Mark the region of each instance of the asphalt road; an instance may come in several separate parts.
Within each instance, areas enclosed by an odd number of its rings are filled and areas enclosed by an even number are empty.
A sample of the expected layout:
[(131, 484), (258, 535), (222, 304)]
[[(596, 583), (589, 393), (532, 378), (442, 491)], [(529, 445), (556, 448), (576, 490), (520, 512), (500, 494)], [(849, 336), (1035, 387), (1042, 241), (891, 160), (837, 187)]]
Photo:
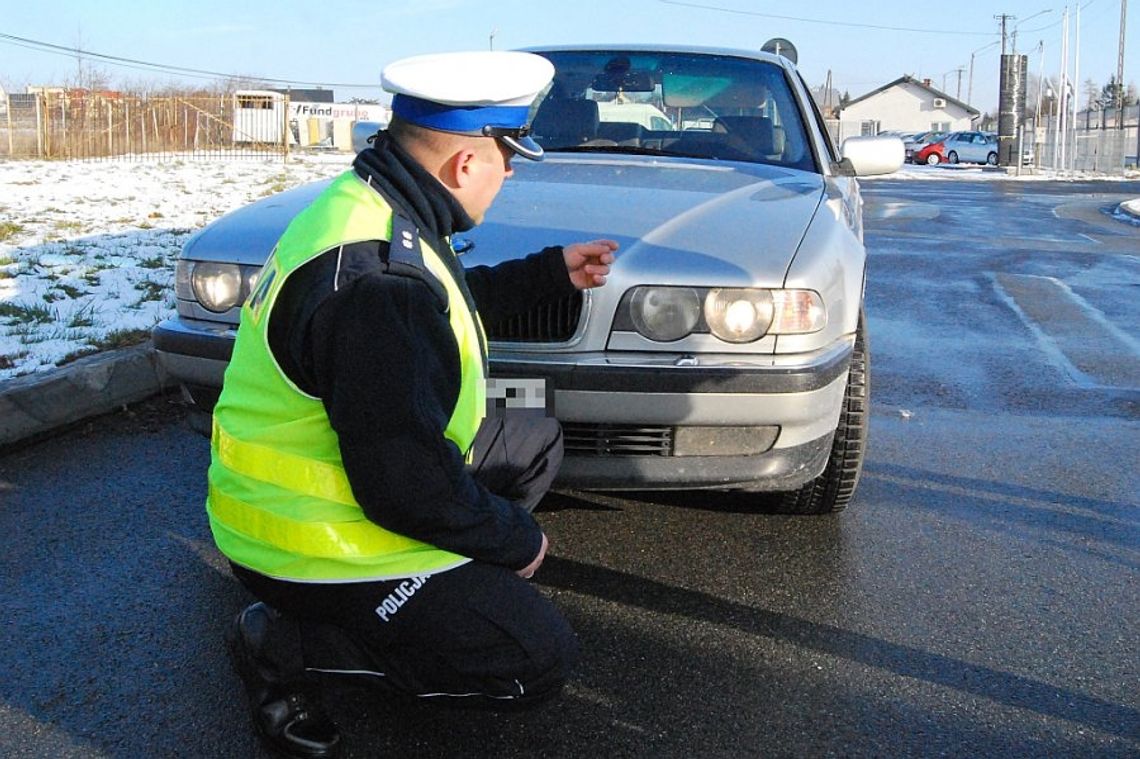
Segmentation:
[[(521, 715), (444, 711), (387, 700), (358, 689), (334, 689), (328, 698), (347, 739), (347, 756), (506, 757), (1140, 756), (1140, 474), (1140, 383), (1136, 383), (1140, 231), (1101, 212), (1120, 199), (1140, 196), (1139, 184), (922, 182), (887, 179), (866, 183), (871, 264), (868, 290), (874, 408), (867, 468), (853, 507), (835, 518), (795, 518), (764, 513), (765, 500), (751, 496), (557, 493), (546, 499), (540, 513), (553, 551), (536, 579), (575, 624), (585, 654), (577, 677), (558, 705)], [(0, 594), (6, 606), (0, 639), (0, 755), (7, 757), (260, 757), (220, 642), (223, 628), (246, 600), (213, 548), (202, 510), (207, 442), (184, 425), (176, 400), (163, 397), (0, 456)]]

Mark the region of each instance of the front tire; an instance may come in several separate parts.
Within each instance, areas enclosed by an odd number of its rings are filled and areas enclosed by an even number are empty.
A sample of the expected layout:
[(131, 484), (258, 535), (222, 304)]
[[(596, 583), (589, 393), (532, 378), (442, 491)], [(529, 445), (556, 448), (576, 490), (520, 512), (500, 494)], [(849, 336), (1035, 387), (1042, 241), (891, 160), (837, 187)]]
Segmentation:
[(926, 165), (937, 165), (941, 160), (940, 156), (936, 153), (932, 153), (927, 156), (926, 161)]
[(868, 434), (870, 398), (870, 359), (865, 326), (865, 316), (861, 311), (841, 411), (827, 464), (822, 474), (795, 491), (783, 493), (778, 511), (789, 514), (824, 514), (842, 511), (854, 495), (861, 473)]
[(957, 153), (951, 150), (947, 157), (947, 161), (951, 164), (959, 164), (959, 157)]

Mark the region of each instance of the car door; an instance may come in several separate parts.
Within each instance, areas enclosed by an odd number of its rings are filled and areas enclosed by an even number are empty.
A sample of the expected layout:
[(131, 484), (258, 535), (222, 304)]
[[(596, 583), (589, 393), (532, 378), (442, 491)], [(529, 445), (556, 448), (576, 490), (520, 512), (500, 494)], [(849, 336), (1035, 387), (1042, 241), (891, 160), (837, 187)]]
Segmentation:
[(970, 133), (966, 132), (959, 132), (948, 135), (944, 141), (945, 149), (944, 154), (947, 160), (950, 160), (950, 154), (955, 153), (959, 161), (963, 161), (968, 160), (968, 155), (970, 140)]
[(976, 140), (982, 136), (976, 132), (963, 133), (957, 149), (959, 160), (963, 162), (976, 162), (978, 158), (979, 147)]

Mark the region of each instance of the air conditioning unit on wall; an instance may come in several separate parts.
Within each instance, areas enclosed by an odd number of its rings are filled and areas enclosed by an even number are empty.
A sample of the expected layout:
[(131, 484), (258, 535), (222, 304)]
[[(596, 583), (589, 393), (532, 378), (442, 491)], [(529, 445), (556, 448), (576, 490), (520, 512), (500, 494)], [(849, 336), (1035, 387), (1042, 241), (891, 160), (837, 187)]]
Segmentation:
[(932, 107), (937, 108), (942, 108), (946, 107), (947, 101), (943, 98), (934, 98), (932, 102)]

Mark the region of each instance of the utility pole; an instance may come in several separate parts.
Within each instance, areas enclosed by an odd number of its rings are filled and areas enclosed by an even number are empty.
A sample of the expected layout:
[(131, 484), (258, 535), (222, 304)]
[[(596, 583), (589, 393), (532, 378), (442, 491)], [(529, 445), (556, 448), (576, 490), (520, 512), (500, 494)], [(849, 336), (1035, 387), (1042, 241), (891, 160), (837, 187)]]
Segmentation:
[(1123, 129), (1124, 121), (1123, 115), (1124, 107), (1123, 97), (1124, 93), (1124, 56), (1127, 0), (1121, 0), (1121, 8), (1117, 70), (1116, 87), (1117, 129)]
[(1059, 80), (1059, 112), (1058, 129), (1055, 136), (1054, 169), (1065, 170), (1066, 160), (1066, 150), (1068, 134), (1068, 124), (1067, 113), (1069, 105), (1068, 92), (1069, 87), (1068, 64), (1069, 30), (1069, 11), (1066, 5), (1062, 19), (1062, 28), (1061, 61)]
[(968, 81), (968, 89), (966, 102), (968, 105), (972, 105), (972, 88), (973, 76), (974, 60), (975, 54), (971, 52)]
[(957, 78), (956, 99), (960, 101), (961, 99), (961, 92), (962, 76), (966, 68), (960, 65), (956, 70), (958, 75)]
[(1001, 25), (1001, 30), (1002, 48), (1001, 53), (1004, 57), (1006, 53), (1007, 35), (1006, 29), (1008, 21), (1016, 20), (1016, 16), (1009, 14), (999, 14), (994, 16), (994, 19), (999, 20)]
[(1043, 40), (1039, 40), (1038, 47), (1040, 54), (1037, 99), (1034, 120), (1034, 161), (1036, 166), (1041, 166), (1041, 155), (1046, 132), (1041, 128), (1041, 115), (1042, 101), (1046, 83), (1044, 76), (1045, 44)]

